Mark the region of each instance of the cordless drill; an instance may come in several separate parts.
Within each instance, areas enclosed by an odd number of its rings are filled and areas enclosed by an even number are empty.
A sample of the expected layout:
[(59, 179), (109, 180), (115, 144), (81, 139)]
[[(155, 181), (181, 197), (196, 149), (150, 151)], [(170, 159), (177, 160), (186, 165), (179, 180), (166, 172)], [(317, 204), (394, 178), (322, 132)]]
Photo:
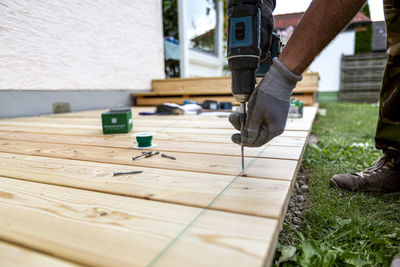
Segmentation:
[[(268, 71), (269, 67), (272, 63), (272, 58), (280, 53), (281, 42), (279, 36), (272, 33), (273, 29), (273, 21), (272, 12), (275, 3), (269, 7), (267, 2), (260, 0), (228, 0), (228, 38), (227, 51), (228, 65), (232, 75), (232, 92), (235, 98), (240, 104), (240, 111), (243, 115), (241, 123), (241, 133), (243, 133), (243, 129), (246, 118), (246, 103), (255, 88), (256, 80), (256, 76), (263, 76)], [(242, 171), (244, 168), (244, 150), (243, 143), (241, 140)]]

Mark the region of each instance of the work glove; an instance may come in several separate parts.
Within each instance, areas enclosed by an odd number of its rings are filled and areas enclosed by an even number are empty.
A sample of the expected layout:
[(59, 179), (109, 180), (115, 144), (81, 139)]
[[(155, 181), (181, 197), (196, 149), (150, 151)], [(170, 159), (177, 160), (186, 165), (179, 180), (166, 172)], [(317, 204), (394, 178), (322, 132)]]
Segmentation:
[[(290, 98), (292, 91), (295, 87), (297, 82), (301, 80), (302, 76), (296, 75), (288, 69), (275, 57), (269, 70), (250, 96), (248, 103), (248, 111), (243, 133), (243, 146), (258, 147), (268, 142), (275, 137), (279, 135), (284, 131), (288, 114), (290, 103)], [(234, 127), (240, 131), (241, 123), (244, 120), (243, 115), (238, 112), (235, 112), (230, 115), (229, 120)], [(241, 144), (241, 134), (235, 134), (231, 136), (233, 143)]]

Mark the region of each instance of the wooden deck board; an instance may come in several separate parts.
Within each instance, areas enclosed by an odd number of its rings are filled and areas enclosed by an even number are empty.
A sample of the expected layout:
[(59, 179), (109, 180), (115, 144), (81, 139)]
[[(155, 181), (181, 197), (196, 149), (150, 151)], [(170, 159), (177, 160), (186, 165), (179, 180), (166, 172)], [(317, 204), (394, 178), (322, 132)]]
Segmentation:
[(63, 267), (75, 267), (82, 266), (77, 264), (73, 263), (35, 251), (30, 249), (24, 248), (20, 246), (0, 241), (0, 266), (5, 267), (25, 266), (40, 267), (46, 266)]
[[(25, 141), (38, 141), (55, 143), (89, 145), (110, 147), (129, 148), (133, 143), (135, 138), (130, 135), (132, 134), (120, 135), (91, 135), (87, 134), (79, 135), (75, 135), (72, 139), (70, 134), (60, 133), (57, 134), (51, 133), (53, 129), (47, 128), (50, 133), (44, 133), (45, 129), (41, 129), (43, 132), (33, 132), (16, 131), (14, 126), (14, 131), (0, 130), (0, 139), (18, 140)], [(161, 146), (162, 143), (175, 142), (191, 143), (195, 142), (216, 143), (237, 147), (232, 143), (230, 134), (222, 135), (204, 135), (173, 133), (167, 133), (159, 132), (154, 137), (154, 142), (159, 144)], [(305, 141), (305, 137), (278, 136), (268, 143), (268, 145), (273, 146), (284, 146), (303, 147)]]
[[(189, 223), (201, 213), (200, 217), (187, 230), (160, 258), (155, 266), (258, 266), (270, 263), (274, 252), (276, 240), (316, 110), (315, 106), (305, 108), (304, 119), (289, 119), (284, 133), (262, 148), (245, 148), (246, 164), (253, 162), (246, 171), (247, 177), (239, 177), (227, 190), (223, 190), (240, 172), (240, 148), (230, 142), (230, 135), (236, 132), (225, 119), (214, 116), (137, 116), (140, 110), (150, 111), (155, 108), (134, 108), (134, 131), (127, 134), (102, 135), (100, 116), (102, 110), (34, 117), (0, 120), (0, 216), (7, 219), (0, 222), (0, 239), (47, 254), (82, 264), (101, 266), (117, 265), (145, 266)], [(159, 145), (156, 149), (177, 157), (176, 161), (159, 157), (132, 161), (131, 157), (141, 152), (132, 149), (133, 141), (132, 133), (142, 131), (157, 131), (153, 142)], [(113, 177), (113, 171), (143, 170), (142, 174)], [(208, 204), (222, 191), (222, 195), (208, 208)]]
[[(206, 121), (199, 123), (199, 121), (185, 120), (167, 120), (159, 119), (158, 121), (150, 120), (133, 120), (134, 131), (147, 131), (154, 130), (156, 131), (166, 127), (169, 131), (173, 130), (178, 131), (196, 132), (205, 133), (213, 133), (213, 129), (216, 132), (233, 132), (232, 126), (227, 119), (219, 121)], [(0, 125), (5, 125), (31, 127), (47, 127), (68, 128), (98, 129), (101, 132), (101, 121), (92, 119), (87, 120), (71, 119), (52, 119), (44, 118), (38, 121), (32, 120), (0, 120)], [(310, 124), (304, 124), (305, 118), (304, 120), (294, 119), (290, 119), (286, 125), (285, 130), (299, 130), (308, 131)], [(160, 122), (162, 126), (158, 126)], [(157, 127), (161, 128), (155, 130)]]
[[(173, 170), (190, 171), (205, 173), (228, 175), (237, 175), (241, 170), (241, 157), (210, 154), (205, 155), (201, 154), (175, 152), (170, 154), (179, 160), (172, 160), (160, 157), (152, 157), (148, 159), (143, 158), (133, 161), (132, 156), (141, 154), (140, 152), (127, 149), (101, 147), (45, 143), (20, 141), (0, 140), (0, 152), (21, 154), (28, 155), (80, 160), (93, 162), (119, 164), (131, 166), (157, 168)], [(251, 177), (282, 179), (292, 181), (297, 164), (297, 160), (293, 160), (275, 159), (260, 157), (246, 170), (246, 174)], [(250, 159), (246, 159), (246, 164), (250, 163)], [(266, 174), (265, 169), (269, 170)]]
[[(63, 258), (67, 258), (79, 263), (97, 266), (143, 266), (147, 264), (200, 212), (199, 208), (189, 207), (127, 197), (22, 181), (0, 177), (2, 187), (0, 197), (0, 238), (17, 243), (21, 243), (47, 253)], [(192, 262), (196, 265), (213, 266), (250, 266), (259, 265), (272, 250), (278, 224), (278, 220), (210, 210), (207, 210), (169, 253), (174, 262)], [(192, 257), (197, 254), (204, 257)], [(169, 266), (175, 266), (168, 261)]]
[[(119, 148), (129, 149), (129, 150), (133, 156), (138, 151), (132, 151), (132, 147), (134, 144), (134, 138), (122, 140), (117, 138), (91, 137), (85, 137), (79, 136), (71, 138), (67, 135), (47, 135), (32, 133), (12, 133), (0, 131), (0, 140), (7, 140), (26, 141), (50, 143), (63, 144), (81, 145), (102, 147)], [(193, 141), (179, 141), (159, 140), (155, 139), (153, 143), (159, 146), (153, 149), (156, 150), (166, 152), (180, 152), (200, 154), (208, 154), (212, 153), (216, 155), (236, 156), (240, 156), (240, 150), (238, 150), (238, 145), (231, 143), (214, 143), (202, 142), (203, 146), (199, 146), (199, 142)], [(269, 145), (265, 152), (259, 156), (263, 158), (276, 158), (297, 160), (300, 156), (302, 151), (302, 146), (296, 146), (296, 143), (289, 139), (286, 143), (282, 139), (281, 144), (273, 144)], [(256, 157), (265, 147), (258, 147), (256, 148), (246, 148), (246, 157)], [(282, 147), (283, 144), (285, 148)]]
[[(228, 183), (233, 176), (150, 168), (140, 167), (140, 168), (114, 164), (103, 164), (74, 160), (69, 160), (35, 156), (0, 153), (0, 176), (16, 178), (31, 181), (116, 194), (204, 208)], [(286, 202), (290, 188), (290, 182), (277, 180), (248, 178), (240, 179), (226, 191), (223, 195), (211, 208), (239, 213), (268, 217), (279, 219), (282, 215), (281, 205)], [(113, 176), (113, 171), (128, 171), (142, 169), (143, 173), (139, 175)], [(264, 205), (257, 204), (264, 203)]]

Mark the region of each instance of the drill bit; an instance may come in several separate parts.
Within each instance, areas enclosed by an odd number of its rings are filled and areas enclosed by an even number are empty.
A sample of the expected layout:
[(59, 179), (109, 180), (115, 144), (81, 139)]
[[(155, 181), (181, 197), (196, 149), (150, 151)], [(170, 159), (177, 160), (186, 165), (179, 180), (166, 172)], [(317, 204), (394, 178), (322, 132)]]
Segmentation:
[(241, 147), (241, 155), (242, 171), (242, 175), (244, 175), (244, 153), (243, 136), (243, 132), (246, 119), (246, 106), (245, 102), (241, 102), (240, 105), (241, 112), (243, 113), (243, 120), (241, 122), (241, 139), (240, 143)]

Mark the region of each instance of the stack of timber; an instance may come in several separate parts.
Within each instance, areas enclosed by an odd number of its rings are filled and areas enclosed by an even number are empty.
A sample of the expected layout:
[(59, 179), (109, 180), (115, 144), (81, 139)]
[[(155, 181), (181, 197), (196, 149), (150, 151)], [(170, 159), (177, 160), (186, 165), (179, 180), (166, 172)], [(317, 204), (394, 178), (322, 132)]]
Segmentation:
[[(236, 105), (240, 104), (233, 98), (231, 91), (231, 76), (223, 76), (225, 77), (177, 78), (158, 80), (152, 80), (152, 91), (145, 93), (134, 93), (130, 94), (136, 99), (136, 104), (139, 106), (149, 106), (161, 104), (167, 102), (172, 103), (183, 104), (183, 101), (187, 99), (203, 102), (205, 100), (225, 101), (232, 102)], [(303, 80), (297, 84), (292, 97), (302, 101), (307, 105), (313, 105), (315, 101), (315, 94), (318, 89), (318, 85), (319, 77), (318, 73), (307, 72), (303, 74)]]
[[(245, 148), (246, 177), (240, 176), (241, 170), (240, 148), (231, 142), (230, 137), (235, 131), (226, 119), (212, 115), (204, 116), (139, 116), (138, 112), (155, 110), (153, 106), (133, 109), (133, 133), (145, 131), (156, 131), (153, 142), (159, 145), (155, 150), (174, 156), (176, 160), (155, 156), (147, 159), (143, 158), (133, 161), (132, 156), (140, 155), (142, 151), (132, 149), (134, 139), (132, 133), (109, 135), (103, 135), (100, 116), (103, 110), (14, 119), (0, 119), (0, 266), (213, 266), (268, 266), (272, 261), (279, 233), (317, 108), (313, 106), (304, 108), (304, 117), (300, 119), (289, 119), (283, 134), (264, 146), (257, 148)], [(113, 176), (113, 172), (143, 170), (140, 174)]]
[(378, 102), (379, 98), (379, 93), (381, 86), (384, 71), (386, 64), (387, 57), (386, 53), (369, 53), (367, 54), (363, 54), (348, 56), (342, 56), (341, 71), (341, 82), (339, 94), (339, 101), (358, 102)]

